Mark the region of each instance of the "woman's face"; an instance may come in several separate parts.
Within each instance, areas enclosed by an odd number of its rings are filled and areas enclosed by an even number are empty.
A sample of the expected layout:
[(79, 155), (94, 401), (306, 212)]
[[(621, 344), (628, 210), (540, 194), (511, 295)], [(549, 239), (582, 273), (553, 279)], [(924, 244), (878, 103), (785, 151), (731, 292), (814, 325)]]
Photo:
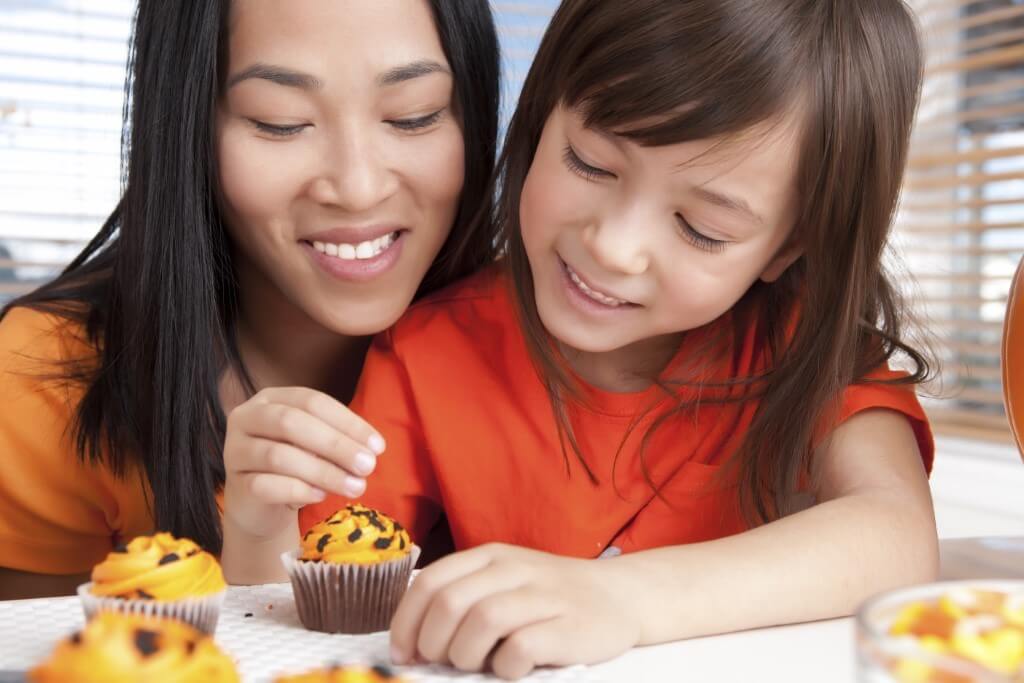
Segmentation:
[(295, 2), (272, 0), (235, 0), (231, 7), (227, 77), (218, 107), (217, 140), (223, 204), (243, 286), (259, 287), (260, 296), (281, 297), (324, 327), (341, 334), (362, 335), (376, 333), (392, 324), (405, 311), (451, 228), (464, 178), (463, 135), (454, 110), (454, 82), (426, 0), (342, 0)]

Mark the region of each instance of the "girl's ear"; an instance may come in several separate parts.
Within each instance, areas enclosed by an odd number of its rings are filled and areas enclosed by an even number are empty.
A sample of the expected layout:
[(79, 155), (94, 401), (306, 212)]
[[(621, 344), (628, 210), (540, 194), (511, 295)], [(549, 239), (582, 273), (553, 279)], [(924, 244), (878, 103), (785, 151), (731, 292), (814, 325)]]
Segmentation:
[(759, 278), (766, 283), (771, 283), (775, 281), (797, 260), (803, 255), (804, 251), (801, 245), (794, 242), (783, 247), (766, 266)]

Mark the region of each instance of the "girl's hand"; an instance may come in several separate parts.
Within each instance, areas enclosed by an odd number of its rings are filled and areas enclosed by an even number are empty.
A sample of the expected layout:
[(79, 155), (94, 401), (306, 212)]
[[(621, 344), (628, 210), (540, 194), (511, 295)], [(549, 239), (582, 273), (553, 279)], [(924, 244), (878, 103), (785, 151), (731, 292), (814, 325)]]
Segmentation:
[(331, 396), (306, 388), (267, 388), (232, 410), (228, 417), (224, 453), (226, 476), (224, 502), (226, 525), (255, 538), (269, 538), (283, 532), (295, 523), (295, 511), (304, 505), (322, 501), (328, 492), (355, 499), (365, 491), (365, 477), (374, 470), (377, 456), (384, 451), (384, 439), (364, 421)]
[(417, 660), (450, 664), (467, 672), (489, 668), (500, 677), (512, 679), (527, 675), (536, 666), (590, 663), (612, 658), (638, 644), (641, 626), (628, 609), (629, 599), (625, 585), (616, 580), (615, 561), (571, 559), (506, 545), (492, 544), (448, 556), (423, 570), (404, 597), (391, 624), (392, 658), (397, 665)]

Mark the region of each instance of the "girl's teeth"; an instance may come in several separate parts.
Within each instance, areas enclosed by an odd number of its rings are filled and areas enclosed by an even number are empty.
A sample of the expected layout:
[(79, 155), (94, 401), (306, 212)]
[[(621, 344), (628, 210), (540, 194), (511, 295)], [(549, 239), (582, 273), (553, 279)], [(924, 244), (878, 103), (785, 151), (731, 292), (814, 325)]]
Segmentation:
[(346, 243), (337, 244), (314, 241), (313, 246), (318, 252), (344, 260), (353, 260), (358, 259), (363, 260), (376, 257), (388, 249), (397, 238), (397, 232), (372, 240), (365, 241), (355, 245)]
[(629, 302), (608, 296), (591, 288), (570, 268), (566, 265), (566, 269), (573, 283), (586, 295), (590, 298), (598, 302), (611, 307), (615, 307), (623, 305)]

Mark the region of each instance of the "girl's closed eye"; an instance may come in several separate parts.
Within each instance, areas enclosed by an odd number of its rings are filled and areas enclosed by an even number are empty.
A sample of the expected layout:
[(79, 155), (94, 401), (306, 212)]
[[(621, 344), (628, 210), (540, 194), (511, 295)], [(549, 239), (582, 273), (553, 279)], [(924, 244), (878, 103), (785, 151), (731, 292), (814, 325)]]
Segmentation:
[(717, 253), (722, 251), (729, 243), (728, 241), (715, 239), (707, 236), (696, 229), (680, 214), (676, 214), (676, 219), (680, 227), (681, 232), (686, 239), (692, 244), (698, 248), (708, 252)]
[(445, 107), (426, 115), (418, 117), (402, 119), (393, 119), (384, 121), (396, 129), (405, 132), (419, 132), (431, 127), (440, 121), (445, 111)]
[(571, 144), (567, 143), (563, 153), (563, 159), (566, 165), (570, 170), (584, 178), (591, 181), (603, 178), (616, 178), (615, 174), (584, 162), (575, 151)]

